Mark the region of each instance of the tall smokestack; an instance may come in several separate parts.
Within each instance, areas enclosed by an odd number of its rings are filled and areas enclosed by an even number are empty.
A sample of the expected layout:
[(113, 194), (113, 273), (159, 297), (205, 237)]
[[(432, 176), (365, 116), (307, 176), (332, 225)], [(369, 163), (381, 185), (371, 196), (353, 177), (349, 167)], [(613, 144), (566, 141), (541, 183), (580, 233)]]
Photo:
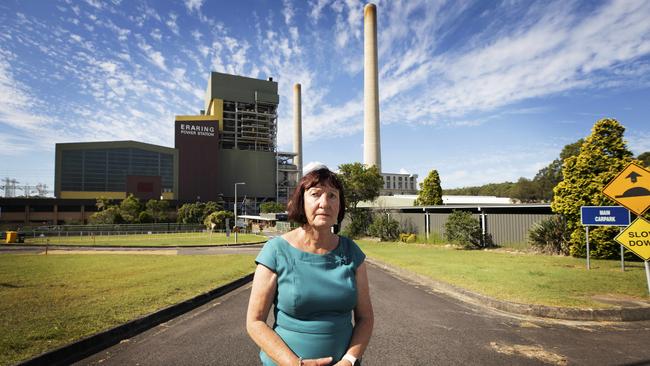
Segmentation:
[(298, 169), (298, 179), (302, 178), (302, 171), (303, 167), (302, 160), (303, 155), (302, 148), (302, 131), (301, 124), (302, 126), (301, 109), (301, 84), (295, 83), (293, 91), (293, 113), (294, 125), (293, 144), (294, 152), (297, 154), (294, 159), (294, 163)]
[(376, 5), (369, 3), (364, 8), (364, 163), (367, 167), (374, 165), (381, 171), (380, 127), (379, 122), (378, 70), (376, 19)]

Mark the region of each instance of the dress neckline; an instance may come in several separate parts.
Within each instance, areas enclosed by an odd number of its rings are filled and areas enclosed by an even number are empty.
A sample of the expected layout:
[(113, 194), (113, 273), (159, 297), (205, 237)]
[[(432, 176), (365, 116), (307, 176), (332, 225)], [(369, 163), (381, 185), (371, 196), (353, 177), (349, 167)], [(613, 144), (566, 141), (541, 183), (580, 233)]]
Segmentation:
[(297, 251), (296, 252), (319, 257), (323, 257), (331, 254), (337, 251), (341, 246), (341, 236), (337, 235), (338, 238), (336, 247), (326, 253), (322, 254), (314, 253), (305, 251), (298, 248), (293, 245), (287, 240), (283, 237), (282, 236), (278, 236), (284, 243), (293, 250)]

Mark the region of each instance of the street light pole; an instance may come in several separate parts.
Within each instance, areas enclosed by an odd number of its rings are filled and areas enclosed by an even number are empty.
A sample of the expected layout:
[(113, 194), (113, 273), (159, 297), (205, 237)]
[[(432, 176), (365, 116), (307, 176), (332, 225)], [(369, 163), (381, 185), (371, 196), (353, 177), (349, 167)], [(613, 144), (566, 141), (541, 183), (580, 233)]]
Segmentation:
[(234, 210), (235, 230), (235, 243), (239, 242), (238, 241), (238, 229), (237, 222), (238, 224), (237, 217), (237, 186), (240, 185), (244, 185), (247, 183), (243, 182), (238, 182), (234, 184)]

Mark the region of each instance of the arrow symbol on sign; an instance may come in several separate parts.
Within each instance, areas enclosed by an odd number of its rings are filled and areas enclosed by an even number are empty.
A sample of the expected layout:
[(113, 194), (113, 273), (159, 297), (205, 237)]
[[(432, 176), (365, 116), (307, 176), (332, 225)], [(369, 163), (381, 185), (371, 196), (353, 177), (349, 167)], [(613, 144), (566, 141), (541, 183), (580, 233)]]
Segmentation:
[(641, 175), (635, 172), (631, 172), (626, 178), (626, 179), (628, 178), (630, 179), (632, 183), (636, 183), (639, 176), (640, 178), (641, 176)]

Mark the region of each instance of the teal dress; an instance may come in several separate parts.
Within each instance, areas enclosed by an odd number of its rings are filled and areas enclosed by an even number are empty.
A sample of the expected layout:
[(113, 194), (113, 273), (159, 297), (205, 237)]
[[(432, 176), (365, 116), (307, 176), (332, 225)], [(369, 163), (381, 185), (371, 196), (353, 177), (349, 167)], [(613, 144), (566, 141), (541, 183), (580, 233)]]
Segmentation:
[[(344, 237), (339, 237), (339, 245), (329, 253), (322, 255), (302, 251), (294, 247), (281, 237), (276, 237), (266, 243), (257, 257), (255, 262), (265, 266), (277, 274), (277, 291), (274, 301), (275, 331), (295, 354), (305, 359), (332, 357), (335, 364), (346, 353), (352, 334), (352, 312), (357, 302), (356, 270), (364, 261), (365, 255), (353, 241)], [(261, 350), (260, 356), (263, 366), (276, 365), (265, 352)]]

